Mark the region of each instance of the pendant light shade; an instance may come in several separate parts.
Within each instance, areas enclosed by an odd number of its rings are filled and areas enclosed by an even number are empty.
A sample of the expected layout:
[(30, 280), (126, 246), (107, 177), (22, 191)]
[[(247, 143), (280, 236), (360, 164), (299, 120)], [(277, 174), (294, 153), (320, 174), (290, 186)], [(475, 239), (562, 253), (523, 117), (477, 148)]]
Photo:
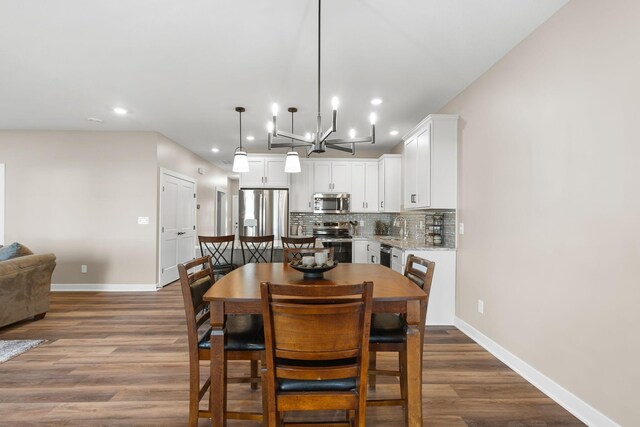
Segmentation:
[[(286, 158), (284, 171), (287, 173), (300, 173), (301, 169), (299, 157), (298, 153), (295, 151), (288, 151)], [(248, 168), (248, 162), (247, 165)]]
[(249, 172), (249, 167), (247, 153), (243, 150), (242, 145), (242, 114), (246, 109), (243, 107), (236, 107), (235, 111), (239, 113), (239, 147), (235, 149), (232, 171), (236, 173), (245, 173)]
[(244, 173), (249, 172), (249, 167), (247, 153), (240, 149), (236, 149), (234, 156), (232, 171), (236, 173)]

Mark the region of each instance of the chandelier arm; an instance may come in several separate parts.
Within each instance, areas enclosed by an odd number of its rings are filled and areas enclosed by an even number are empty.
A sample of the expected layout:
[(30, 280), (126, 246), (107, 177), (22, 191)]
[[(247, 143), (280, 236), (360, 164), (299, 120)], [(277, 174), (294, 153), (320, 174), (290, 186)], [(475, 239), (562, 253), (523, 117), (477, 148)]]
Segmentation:
[(355, 138), (344, 138), (328, 140), (327, 139), (326, 144), (327, 146), (332, 145), (342, 144), (363, 143), (374, 143), (374, 141), (372, 137), (359, 137)]
[[(279, 136), (292, 139), (306, 143), (312, 144), (313, 142), (306, 138), (307, 137), (302, 136), (292, 133), (286, 131), (276, 130), (275, 132), (275, 136)], [(272, 144), (273, 147), (276, 144)]]
[(332, 127), (328, 129), (321, 135), (320, 142), (325, 142), (326, 140), (334, 131), (333, 127)]
[(313, 146), (313, 144), (309, 143), (294, 143), (289, 142), (285, 143), (272, 143), (271, 147), (274, 148), (289, 148), (306, 147)]
[(343, 147), (339, 145), (331, 145), (327, 144), (326, 147), (332, 149), (339, 151), (346, 152), (352, 154), (354, 154), (354, 149), (352, 148)]

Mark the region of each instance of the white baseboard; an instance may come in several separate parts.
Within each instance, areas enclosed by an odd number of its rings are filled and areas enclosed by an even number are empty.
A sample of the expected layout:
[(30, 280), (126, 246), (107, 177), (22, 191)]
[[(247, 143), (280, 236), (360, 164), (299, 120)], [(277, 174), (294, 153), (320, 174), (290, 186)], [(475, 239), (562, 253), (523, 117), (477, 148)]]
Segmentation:
[(606, 427), (620, 427), (618, 424), (543, 374), (467, 323), (456, 316), (455, 326), (464, 333), (542, 392), (580, 420), (589, 426)]
[(56, 292), (80, 292), (84, 291), (93, 292), (155, 292), (157, 289), (157, 284), (51, 284), (51, 291)]

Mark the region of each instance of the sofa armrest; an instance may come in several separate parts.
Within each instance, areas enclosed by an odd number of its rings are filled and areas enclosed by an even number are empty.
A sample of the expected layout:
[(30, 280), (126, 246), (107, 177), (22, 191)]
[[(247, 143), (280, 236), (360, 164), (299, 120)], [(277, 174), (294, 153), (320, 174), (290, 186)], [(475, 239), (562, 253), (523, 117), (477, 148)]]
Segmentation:
[(0, 306), (7, 309), (0, 312), (0, 326), (47, 312), (49, 308), (49, 297), (51, 285), (51, 279), (56, 263), (55, 254), (45, 254), (41, 255), (29, 255), (0, 262)]

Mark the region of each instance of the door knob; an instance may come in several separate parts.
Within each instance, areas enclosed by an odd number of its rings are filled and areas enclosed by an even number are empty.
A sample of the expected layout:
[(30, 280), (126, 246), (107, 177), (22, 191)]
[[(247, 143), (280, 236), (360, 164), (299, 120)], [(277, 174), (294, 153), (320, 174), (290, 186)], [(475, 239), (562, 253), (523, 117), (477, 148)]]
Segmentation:
[(177, 232), (178, 237), (180, 235), (186, 234), (186, 232)]

